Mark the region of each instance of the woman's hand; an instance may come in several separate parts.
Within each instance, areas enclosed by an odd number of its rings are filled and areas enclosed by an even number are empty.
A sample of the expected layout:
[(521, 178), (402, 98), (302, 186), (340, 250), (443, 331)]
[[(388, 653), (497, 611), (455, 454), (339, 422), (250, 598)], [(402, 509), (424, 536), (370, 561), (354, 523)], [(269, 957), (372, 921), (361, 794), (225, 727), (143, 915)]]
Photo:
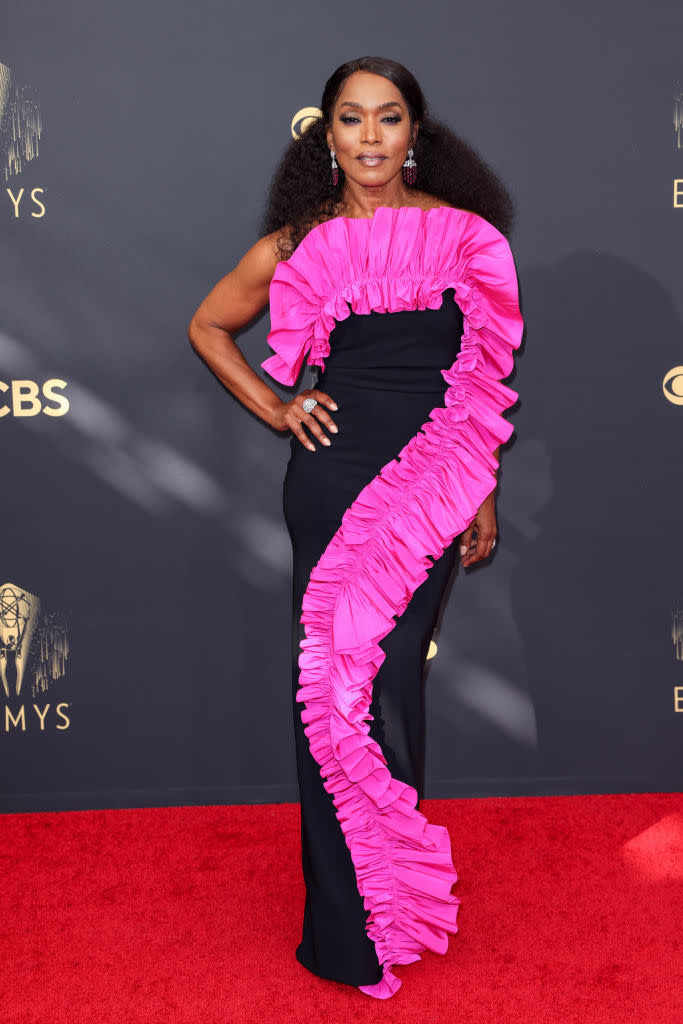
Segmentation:
[[(271, 421), (274, 428), (280, 430), (290, 429), (303, 445), (311, 450), (316, 450), (303, 427), (303, 423), (324, 445), (330, 445), (330, 441), (321, 428), (320, 423), (324, 424), (332, 433), (338, 433), (337, 428), (324, 406), (336, 411), (339, 407), (330, 396), (318, 389), (306, 389), (289, 402), (283, 402), (276, 408)], [(306, 398), (314, 398), (317, 402), (311, 413), (306, 413), (303, 408), (303, 403)]]
[[(462, 566), (466, 567), (490, 555), (492, 550), (497, 533), (497, 528), (494, 504), (495, 500), (495, 490), (483, 502), (472, 522), (460, 536), (460, 553), (462, 557)], [(473, 533), (476, 529), (476, 541), (473, 537)]]

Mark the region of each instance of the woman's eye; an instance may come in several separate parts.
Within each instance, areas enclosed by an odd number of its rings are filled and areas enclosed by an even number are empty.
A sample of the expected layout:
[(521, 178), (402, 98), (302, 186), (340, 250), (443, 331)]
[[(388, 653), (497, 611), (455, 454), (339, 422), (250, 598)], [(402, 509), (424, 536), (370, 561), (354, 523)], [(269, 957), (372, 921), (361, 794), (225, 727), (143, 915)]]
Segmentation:
[[(341, 116), (340, 119), (343, 123), (348, 124), (357, 122), (359, 119), (351, 115), (347, 115), (345, 116)], [(390, 123), (398, 123), (401, 119), (400, 115), (388, 115), (381, 120), (386, 121)]]

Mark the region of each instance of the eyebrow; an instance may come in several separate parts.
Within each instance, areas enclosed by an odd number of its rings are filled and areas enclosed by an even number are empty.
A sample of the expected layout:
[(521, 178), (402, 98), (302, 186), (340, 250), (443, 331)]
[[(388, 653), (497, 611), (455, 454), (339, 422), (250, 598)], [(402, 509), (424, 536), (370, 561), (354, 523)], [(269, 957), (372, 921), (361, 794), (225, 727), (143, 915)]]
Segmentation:
[[(395, 106), (400, 108), (400, 104), (396, 101), (389, 101), (379, 105), (376, 109), (381, 110), (390, 107)], [(358, 103), (350, 101), (345, 101), (339, 106), (346, 106), (346, 105), (362, 110), (364, 109), (362, 105)]]

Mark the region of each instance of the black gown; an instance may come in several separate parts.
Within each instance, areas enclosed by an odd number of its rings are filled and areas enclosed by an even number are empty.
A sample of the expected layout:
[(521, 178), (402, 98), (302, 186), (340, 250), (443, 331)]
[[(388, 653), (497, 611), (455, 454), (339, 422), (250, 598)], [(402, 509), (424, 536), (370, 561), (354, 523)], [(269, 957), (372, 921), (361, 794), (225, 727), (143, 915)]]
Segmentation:
[(292, 434), (283, 491), (283, 510), (293, 549), (292, 696), (301, 814), (302, 867), (306, 890), (302, 937), (295, 951), (299, 962), (320, 977), (359, 986), (366, 995), (388, 999), (402, 984), (391, 968), (419, 960), (424, 950), (445, 954), (461, 900), (450, 892), (456, 878), (447, 829), (429, 822), (418, 807), (424, 788), (424, 687), (427, 654), (446, 588), (457, 561), (459, 537), (496, 485), (496, 448), (510, 438), (513, 426), (501, 416), (518, 396), (501, 382), (513, 369), (512, 350), (520, 345), (523, 325), (518, 306), (516, 272), (507, 240), (487, 221), (471, 212), (445, 207), (378, 207), (371, 219), (333, 218), (311, 229), (288, 260), (279, 263), (270, 285), (271, 330), (267, 339), (275, 354), (260, 364), (281, 384), (296, 385), (304, 360), (321, 370), (316, 385), (339, 405), (330, 415), (338, 428), (328, 447), (312, 436), (314, 452)]
[[(312, 569), (339, 526), (343, 514), (363, 487), (393, 458), (428, 419), (430, 411), (443, 403), (446, 386), (441, 370), (457, 358), (464, 320), (449, 288), (440, 309), (354, 314), (335, 326), (330, 336), (331, 354), (315, 386), (331, 396), (340, 409), (329, 412), (338, 429), (337, 435), (323, 427), (332, 444), (328, 448), (311, 434), (316, 451), (309, 450), (293, 435), (283, 490), (283, 510), (293, 549), (293, 709), (301, 809), (302, 864), (306, 890), (302, 940), (295, 953), (299, 962), (323, 978), (359, 985), (378, 983), (383, 975), (375, 948), (366, 933), (366, 917), (350, 854), (306, 737), (296, 696), (299, 683), (298, 659), (305, 628), (301, 622), (303, 596)], [(392, 775), (415, 788), (422, 799), (424, 784), (424, 678), (427, 655), (442, 599), (458, 555), (456, 538), (429, 571), (429, 579), (419, 587), (391, 633), (380, 643), (387, 656), (374, 679), (370, 734), (381, 745)]]

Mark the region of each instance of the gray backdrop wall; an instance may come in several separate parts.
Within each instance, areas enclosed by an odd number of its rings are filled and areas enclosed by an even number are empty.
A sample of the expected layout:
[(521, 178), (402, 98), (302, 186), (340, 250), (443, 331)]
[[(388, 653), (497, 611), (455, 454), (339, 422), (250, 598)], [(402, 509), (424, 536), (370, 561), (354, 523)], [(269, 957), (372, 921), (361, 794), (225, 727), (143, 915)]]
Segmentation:
[[(402, 60), (418, 76), (432, 110), (477, 147), (509, 186), (518, 206), (513, 242), (527, 331), (510, 385), (519, 392), (514, 439), (502, 453), (498, 550), (488, 565), (455, 574), (428, 668), (428, 796), (680, 790), (683, 689), (680, 450), (683, 421), (683, 267), (682, 8), (662, 0), (616, 4), (395, 2), (372, 7), (352, 0), (341, 8), (303, 2), (234, 4), (161, 0), (116, 4), (24, 0), (7, 12), (0, 53), (2, 320), (0, 326), (0, 433), (2, 456), (0, 810), (28, 810), (297, 800), (290, 700), (290, 549), (280, 505), (289, 437), (272, 431), (222, 387), (188, 345), (186, 325), (201, 299), (254, 242), (268, 182), (298, 110), (319, 104), (324, 79), (344, 60), (370, 53)], [(269, 354), (267, 310), (236, 339), (254, 368)]]

